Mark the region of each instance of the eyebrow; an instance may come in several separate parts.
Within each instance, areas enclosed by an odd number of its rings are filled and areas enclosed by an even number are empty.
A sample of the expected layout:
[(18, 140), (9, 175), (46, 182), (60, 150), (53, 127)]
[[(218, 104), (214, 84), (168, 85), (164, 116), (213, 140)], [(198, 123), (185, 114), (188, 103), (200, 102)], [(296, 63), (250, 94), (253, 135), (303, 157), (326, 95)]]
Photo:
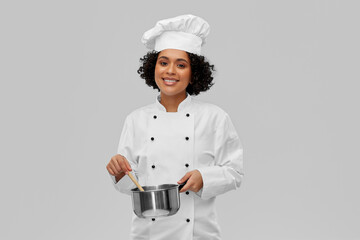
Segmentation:
[[(184, 59), (180, 58), (179, 58), (175, 60), (178, 61), (183, 61), (187, 63), (189, 62)], [(165, 60), (169, 60), (169, 58), (165, 56), (160, 56), (159, 59), (162, 58), (167, 59)]]

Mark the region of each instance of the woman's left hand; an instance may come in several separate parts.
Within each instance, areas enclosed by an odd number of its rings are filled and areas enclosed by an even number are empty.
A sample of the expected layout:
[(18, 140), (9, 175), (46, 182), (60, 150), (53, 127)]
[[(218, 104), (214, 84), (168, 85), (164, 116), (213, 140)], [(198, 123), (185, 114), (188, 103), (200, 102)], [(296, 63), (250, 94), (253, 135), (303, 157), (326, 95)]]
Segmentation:
[(203, 186), (203, 181), (201, 173), (197, 170), (193, 170), (191, 171), (186, 173), (182, 179), (178, 181), (178, 184), (183, 184), (186, 180), (187, 182), (184, 186), (180, 191), (180, 192), (184, 192), (188, 190), (190, 190), (194, 192), (198, 192)]

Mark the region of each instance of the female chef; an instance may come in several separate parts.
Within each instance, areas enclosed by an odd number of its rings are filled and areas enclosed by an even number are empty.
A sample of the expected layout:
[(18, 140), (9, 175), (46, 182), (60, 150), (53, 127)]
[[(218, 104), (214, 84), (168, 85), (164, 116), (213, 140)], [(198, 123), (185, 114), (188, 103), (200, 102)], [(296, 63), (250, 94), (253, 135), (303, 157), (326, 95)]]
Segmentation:
[(155, 103), (133, 111), (126, 117), (119, 144), (117, 155), (113, 156), (107, 166), (108, 171), (112, 178), (114, 186), (119, 191), (130, 195), (131, 189), (136, 187), (128, 177), (124, 177), (128, 172), (132, 171), (140, 184), (144, 186), (187, 182), (181, 191), (180, 198), (181, 206), (178, 212), (173, 216), (146, 219), (138, 218), (134, 213), (132, 220), (131, 239), (178, 240), (204, 239), (209, 240), (221, 239), (214, 205), (216, 196), (239, 187), (243, 176), (243, 149), (239, 138), (228, 114), (217, 106), (196, 100), (191, 97), (209, 89), (212, 84), (212, 75), (213, 65), (209, 64), (201, 54), (201, 48), (210, 30), (207, 22), (199, 17), (191, 15), (183, 15), (174, 18), (158, 21), (155, 27), (144, 33), (142, 41), (151, 51), (141, 59), (142, 65), (138, 72), (148, 85), (159, 90), (160, 94), (156, 98)]

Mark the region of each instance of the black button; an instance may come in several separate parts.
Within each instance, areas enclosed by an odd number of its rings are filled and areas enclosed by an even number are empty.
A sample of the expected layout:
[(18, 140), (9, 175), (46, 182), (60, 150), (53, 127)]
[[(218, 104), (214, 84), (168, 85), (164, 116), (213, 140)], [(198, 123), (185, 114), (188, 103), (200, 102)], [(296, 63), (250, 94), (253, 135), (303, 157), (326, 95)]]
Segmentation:
[(185, 167), (189, 167), (189, 163), (188, 165), (186, 162)]
[(151, 137), (151, 141), (154, 141), (154, 137)]
[(190, 222), (190, 219), (186, 219), (187, 222)]
[(189, 195), (189, 191), (186, 191), (186, 194)]
[(152, 221), (155, 221), (155, 218), (152, 218)]
[(155, 167), (155, 165), (152, 165), (153, 170)]
[(191, 115), (188, 113), (187, 112), (186, 117), (189, 117)]
[(189, 138), (189, 137), (185, 137), (185, 138), (188, 142)]
[(158, 117), (155, 115), (152, 117), (155, 119)]

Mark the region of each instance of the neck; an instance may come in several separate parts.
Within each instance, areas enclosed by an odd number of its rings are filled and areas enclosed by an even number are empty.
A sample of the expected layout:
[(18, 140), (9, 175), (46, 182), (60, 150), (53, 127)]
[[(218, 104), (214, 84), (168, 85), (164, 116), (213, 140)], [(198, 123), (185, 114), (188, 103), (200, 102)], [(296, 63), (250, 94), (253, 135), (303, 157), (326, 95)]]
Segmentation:
[(161, 104), (165, 107), (167, 112), (177, 112), (178, 107), (181, 102), (186, 98), (186, 92), (182, 92), (184, 93), (176, 94), (178, 95), (169, 96), (162, 93), (160, 94), (161, 100)]

